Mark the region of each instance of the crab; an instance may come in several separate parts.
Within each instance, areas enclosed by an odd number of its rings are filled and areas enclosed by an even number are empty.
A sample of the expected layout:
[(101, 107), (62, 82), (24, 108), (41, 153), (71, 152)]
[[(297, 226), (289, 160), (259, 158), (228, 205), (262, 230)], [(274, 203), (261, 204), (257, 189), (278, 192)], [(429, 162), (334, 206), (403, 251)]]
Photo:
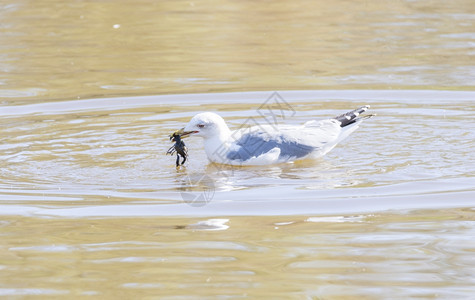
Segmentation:
[[(170, 141), (174, 141), (176, 143), (171, 147), (170, 147), (166, 153), (172, 155), (176, 152), (177, 155), (176, 164), (177, 167), (184, 164), (187, 158), (188, 150), (185, 144), (181, 138), (183, 131), (182, 129), (175, 131), (174, 133), (170, 135)], [(180, 155), (183, 159), (183, 160), (180, 165)]]

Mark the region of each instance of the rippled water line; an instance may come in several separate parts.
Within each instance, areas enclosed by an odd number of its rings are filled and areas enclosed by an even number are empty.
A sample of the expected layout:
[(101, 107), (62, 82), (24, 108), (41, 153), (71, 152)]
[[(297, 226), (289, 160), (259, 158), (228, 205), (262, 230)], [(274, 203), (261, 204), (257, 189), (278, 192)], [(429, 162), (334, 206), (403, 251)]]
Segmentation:
[[(256, 201), (239, 201), (243, 198), (238, 196), (234, 200), (229, 197), (222, 201), (215, 200), (203, 207), (193, 207), (181, 201), (173, 204), (133, 204), (117, 205), (113, 204), (99, 205), (88, 204), (67, 208), (53, 207), (49, 208), (35, 205), (22, 204), (0, 205), (1, 210), (3, 215), (37, 216), (78, 217), (126, 217), (177, 216), (275, 216), (308, 214), (323, 215), (369, 213), (388, 211), (401, 211), (425, 209), (440, 209), (473, 207), (473, 191), (433, 194), (428, 197), (424, 195), (398, 196), (380, 196), (352, 199), (340, 198), (311, 200), (292, 200), (290, 204), (288, 200)], [(308, 198), (314, 198), (311, 194)], [(287, 198), (292, 196), (287, 194)]]
[[(114, 110), (122, 109), (132, 107), (155, 106), (160, 105), (174, 105), (178, 103), (180, 106), (199, 107), (202, 103), (211, 104), (221, 104), (224, 100), (227, 103), (255, 102), (260, 103), (265, 101), (268, 97), (272, 95), (272, 91), (261, 91), (259, 92), (223, 93), (201, 94), (188, 94), (132, 97), (110, 98), (90, 99), (40, 103), (12, 106), (4, 106), (0, 107), (0, 115), (6, 116), (11, 115), (16, 116), (26, 114), (58, 114), (70, 112), (91, 111)], [(317, 90), (315, 91), (309, 90), (307, 91), (279, 91), (279, 94), (285, 99), (290, 99), (293, 101), (312, 101), (323, 100), (327, 101), (338, 100), (355, 101), (370, 100), (377, 100), (394, 101), (411, 104), (417, 99), (417, 103), (433, 104), (440, 103), (446, 103), (452, 99), (459, 101), (475, 101), (474, 92), (470, 91), (444, 91), (422, 90)]]

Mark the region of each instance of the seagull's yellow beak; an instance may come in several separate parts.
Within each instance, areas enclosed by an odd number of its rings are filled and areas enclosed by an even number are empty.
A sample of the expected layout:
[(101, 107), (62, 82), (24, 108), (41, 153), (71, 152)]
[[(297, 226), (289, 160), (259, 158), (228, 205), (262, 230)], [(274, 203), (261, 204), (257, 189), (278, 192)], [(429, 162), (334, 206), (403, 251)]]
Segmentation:
[(172, 137), (179, 136), (182, 138), (188, 137), (190, 134), (195, 133), (197, 132), (195, 131), (184, 131), (184, 128), (180, 128), (182, 129), (177, 130), (169, 136), (170, 138), (170, 140), (174, 138)]

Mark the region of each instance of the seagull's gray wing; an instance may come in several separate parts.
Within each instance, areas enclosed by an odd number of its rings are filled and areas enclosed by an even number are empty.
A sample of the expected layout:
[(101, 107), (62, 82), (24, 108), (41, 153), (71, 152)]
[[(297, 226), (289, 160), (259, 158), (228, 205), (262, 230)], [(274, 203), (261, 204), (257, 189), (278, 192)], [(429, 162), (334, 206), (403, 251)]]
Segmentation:
[(280, 149), (280, 153), (279, 158), (290, 157), (300, 158), (309, 154), (316, 149), (315, 147), (299, 143), (295, 141), (291, 141), (287, 140), (281, 136), (270, 138), (266, 138), (262, 136), (251, 133), (249, 133), (240, 137), (236, 142), (237, 148), (236, 150), (232, 150), (227, 154), (227, 158), (231, 160), (238, 160), (245, 161), (253, 157), (257, 157), (270, 151), (275, 148)]

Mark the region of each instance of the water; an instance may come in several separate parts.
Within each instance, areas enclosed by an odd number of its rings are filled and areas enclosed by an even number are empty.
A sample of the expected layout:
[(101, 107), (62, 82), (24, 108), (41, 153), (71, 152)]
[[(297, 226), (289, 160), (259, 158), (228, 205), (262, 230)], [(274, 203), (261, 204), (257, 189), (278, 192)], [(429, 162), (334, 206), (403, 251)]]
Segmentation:
[[(473, 3), (464, 0), (450, 1), (345, 2), (293, 1), (268, 2), (160, 1), (31, 2), (22, 0), (0, 3), (0, 297), (11, 298), (89, 297), (103, 299), (131, 298), (190, 299), (240, 298), (297, 299), (472, 299), (474, 294), (475, 175), (474, 130)], [(267, 122), (258, 111), (262, 104), (275, 98), (274, 91), (288, 103), (288, 109), (275, 115), (281, 124), (299, 124), (314, 119), (327, 118), (368, 103), (377, 116), (364, 122), (359, 129), (322, 159), (277, 165), (241, 168), (208, 163), (199, 138), (186, 139), (191, 154), (185, 168), (175, 169), (174, 158), (164, 154), (171, 145), (167, 135), (184, 125), (196, 112), (213, 111), (222, 115), (233, 130), (250, 121)]]
[(108, 96), (126, 96), (229, 91), (333, 89), (442, 89), (473, 90), (474, 66), (474, 9), (472, 0), (441, 1), (368, 1), (364, 0), (327, 2), (320, 0), (285, 1), (256, 3), (248, 0), (215, 4), (214, 0), (190, 1), (165, 1), (140, 0), (131, 4), (130, 0), (104, 1), (38, 1), (33, 4), (25, 0), (12, 1), (4, 0), (0, 5), (0, 71), (0, 98), (7, 103), (18, 103), (34, 99), (55, 100), (94, 98)]
[(82, 100), (11, 106), (1, 108), (2, 160), (6, 167), (1, 170), (2, 260), (3, 278), (0, 294), (5, 296), (52, 295), (114, 297), (159, 296), (164, 298), (211, 297), (329, 297), (398, 298), (419, 297), (466, 298), (474, 292), (473, 285), (475, 212), (471, 209), (475, 196), (472, 147), (475, 133), (471, 129), (474, 117), (473, 92), (411, 91), (283, 91), (279, 93), (296, 113), (280, 121), (287, 124), (297, 124), (315, 118), (326, 118), (362, 104), (370, 104), (377, 116), (367, 121), (347, 140), (322, 159), (268, 166), (238, 167), (209, 164), (199, 138), (186, 139), (191, 154), (185, 167), (176, 169), (173, 158), (164, 154), (171, 144), (167, 134), (181, 127), (198, 111), (211, 110), (222, 114), (233, 128), (237, 128), (251, 116), (260, 122), (267, 122), (256, 110), (271, 96), (270, 92), (180, 95)]
[[(236, 167), (208, 163), (200, 138), (187, 138), (190, 155), (186, 167), (175, 169), (174, 158), (164, 154), (171, 145), (167, 135), (185, 124), (195, 113), (210, 110), (220, 113), (235, 130), (250, 120), (265, 125), (267, 119), (260, 114), (259, 107), (268, 100), (276, 101), (269, 92), (161, 96), (83, 100), (6, 107), (2, 109), (3, 147), (1, 158), (9, 166), (1, 171), (2, 198), (10, 201), (2, 209), (3, 213), (72, 216), (212, 215), (257, 215), (364, 212), (396, 208), (432, 208), (469, 206), (473, 197), (474, 155), (471, 149), (475, 135), (471, 128), (474, 116), (473, 92), (387, 91), (289, 91), (278, 93), (294, 111), (289, 110), (286, 118), (276, 115), (283, 124), (300, 124), (308, 120), (328, 118), (362, 104), (372, 104), (371, 112), (378, 114), (375, 118), (365, 121), (353, 135), (324, 158), (270, 166)], [(197, 204), (184, 202), (184, 193), (193, 199), (204, 196)]]
[(58, 218), (4, 218), (2, 222), (2, 245), (8, 245), (1, 251), (2, 271), (2, 286), (0, 295), (23, 297), (34, 295), (48, 297), (94, 296), (98, 298), (129, 298), (144, 297), (169, 299), (184, 298), (264, 298), (275, 299), (292, 298), (301, 299), (322, 297), (333, 299), (361, 298), (366, 299), (449, 298), (468, 299), (474, 294), (473, 261), (474, 210), (467, 209), (399, 215), (387, 214), (354, 215), (346, 217), (234, 217), (219, 221), (200, 218)]

